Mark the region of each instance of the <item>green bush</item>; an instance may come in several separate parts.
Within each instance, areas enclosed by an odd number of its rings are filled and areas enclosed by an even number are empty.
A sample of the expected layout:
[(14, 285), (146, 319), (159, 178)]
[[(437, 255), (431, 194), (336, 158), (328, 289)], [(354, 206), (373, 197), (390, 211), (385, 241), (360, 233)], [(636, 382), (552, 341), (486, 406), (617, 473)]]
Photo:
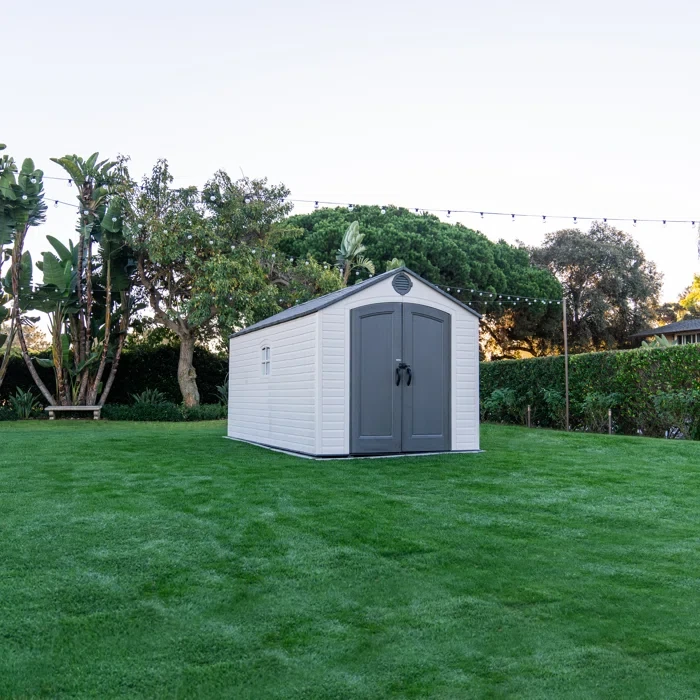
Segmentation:
[(566, 410), (565, 393), (553, 388), (542, 389), (542, 398), (547, 414), (548, 424), (554, 427), (564, 428), (566, 419)]
[(138, 394), (134, 394), (132, 397), (135, 404), (162, 405), (170, 403), (164, 393), (157, 389), (147, 389)]
[(495, 389), (483, 402), (483, 407), (482, 414), (484, 419), (496, 422), (519, 423), (523, 422), (523, 410), (522, 403), (513, 389), (509, 388)]
[(219, 420), (227, 418), (227, 406), (219, 404), (210, 404), (191, 407), (182, 407), (183, 420), (188, 421)]
[(43, 407), (31, 389), (26, 391), (17, 388), (14, 396), (9, 397), (9, 402), (14, 412), (17, 419), (24, 420), (40, 415)]
[(617, 394), (605, 394), (597, 392), (593, 392), (586, 395), (581, 402), (580, 411), (583, 418), (583, 422), (582, 427), (587, 431), (600, 433), (605, 432), (609, 429), (609, 411), (615, 407), (619, 402), (619, 398)]
[(16, 412), (9, 406), (4, 405), (0, 405), (0, 421), (12, 421), (17, 420)]
[[(177, 380), (177, 372), (179, 347), (162, 345), (152, 348), (138, 346), (123, 353), (114, 385), (108, 399), (109, 404), (130, 404), (133, 396), (147, 389), (156, 389), (163, 393), (168, 401), (179, 405), (182, 399)], [(196, 346), (193, 363), (197, 374), (197, 382), (202, 402), (207, 404), (217, 402), (219, 398), (218, 387), (225, 383), (228, 367), (228, 359), (226, 355), (215, 354)], [(11, 357), (6, 376), (0, 391), (0, 401), (6, 400), (13, 395), (18, 387), (25, 391), (36, 388), (22, 357)], [(49, 389), (53, 390), (55, 383), (52, 369), (36, 365), (36, 370)], [(49, 352), (36, 355), (44, 358), (51, 357)]]
[[(613, 417), (616, 432), (652, 436), (664, 436), (673, 422), (677, 422), (678, 411), (662, 406), (656, 396), (664, 393), (691, 392), (700, 389), (700, 345), (685, 345), (656, 349), (645, 349), (571, 355), (569, 364), (570, 386), (570, 421), (574, 429), (591, 430), (594, 424), (602, 425), (601, 406), (597, 419), (591, 412), (595, 399), (585, 399), (590, 395), (616, 395)], [(497, 388), (514, 390), (519, 406), (531, 404), (533, 424), (555, 427), (562, 425), (555, 396), (544, 393), (553, 391), (564, 396), (564, 357), (557, 356), (522, 360), (510, 360), (481, 363), (480, 372), (482, 412), (486, 414), (485, 403)], [(607, 406), (604, 419), (607, 425)], [(509, 422), (521, 422), (514, 418)], [(671, 421), (670, 414), (677, 416)]]
[(118, 421), (157, 421), (172, 422), (218, 420), (225, 419), (227, 415), (227, 408), (219, 404), (209, 404), (189, 408), (169, 402), (157, 404), (141, 402), (128, 405), (122, 404), (106, 404), (102, 410), (102, 417), (107, 420)]
[(689, 390), (688, 391), (666, 392), (660, 392), (654, 397), (654, 401), (659, 420), (664, 427), (664, 434), (670, 438), (677, 438), (700, 439), (700, 390)]
[(102, 410), (102, 417), (108, 420), (121, 421), (155, 421), (176, 422), (184, 420), (182, 412), (179, 406), (171, 402), (160, 404), (137, 403), (132, 405), (109, 404), (105, 405)]

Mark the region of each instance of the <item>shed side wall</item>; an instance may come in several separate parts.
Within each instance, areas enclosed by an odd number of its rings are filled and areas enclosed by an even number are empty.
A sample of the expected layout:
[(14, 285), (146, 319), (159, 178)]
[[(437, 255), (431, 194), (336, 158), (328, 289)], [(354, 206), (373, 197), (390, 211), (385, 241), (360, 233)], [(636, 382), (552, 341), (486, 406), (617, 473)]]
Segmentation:
[(407, 302), (427, 305), (450, 313), (452, 322), (451, 373), (452, 378), (451, 413), (452, 450), (479, 450), (478, 357), (479, 322), (477, 317), (426, 285), (412, 277), (413, 287), (404, 297), (397, 294), (391, 285), (392, 280), (388, 279), (320, 311), (320, 367), (321, 389), (319, 394), (321, 435), (319, 441), (319, 455), (349, 454), (350, 368), (350, 309), (367, 304), (387, 302)]
[[(317, 313), (294, 320), (230, 339), (228, 436), (290, 450), (312, 454), (316, 454), (317, 351)], [(263, 377), (261, 351), (264, 346), (271, 347), (271, 374)]]

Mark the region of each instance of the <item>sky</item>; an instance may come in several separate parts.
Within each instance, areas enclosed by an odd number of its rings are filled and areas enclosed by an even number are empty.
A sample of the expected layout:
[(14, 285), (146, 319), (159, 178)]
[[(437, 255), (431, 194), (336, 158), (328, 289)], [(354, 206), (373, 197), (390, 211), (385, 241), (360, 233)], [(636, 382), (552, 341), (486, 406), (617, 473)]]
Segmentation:
[[(538, 245), (547, 232), (574, 225), (572, 218), (555, 222), (552, 215), (700, 220), (699, 43), (700, 3), (680, 0), (652, 1), (589, 0), (584, 3), (537, 0), (399, 2), (241, 1), (122, 0), (114, 5), (45, 0), (23, 3), (1, 0), (3, 64), (0, 140), (18, 161), (29, 155), (48, 177), (65, 175), (49, 158), (69, 154), (130, 155), (132, 176), (143, 176), (158, 158), (167, 157), (179, 184), (202, 184), (218, 169), (287, 184), (296, 199), (447, 209), (546, 214), (549, 220), (454, 214), (449, 218), (479, 230), (492, 239)], [(663, 300), (674, 300), (699, 270), (697, 235), (691, 224), (628, 224), (619, 226), (633, 235), (664, 275)], [(75, 210), (50, 205), (46, 224), (32, 232), (28, 247), (35, 257), (46, 248), (46, 233), (66, 241), (73, 233)], [(76, 193), (65, 182), (46, 180), (47, 200), (73, 201)]]

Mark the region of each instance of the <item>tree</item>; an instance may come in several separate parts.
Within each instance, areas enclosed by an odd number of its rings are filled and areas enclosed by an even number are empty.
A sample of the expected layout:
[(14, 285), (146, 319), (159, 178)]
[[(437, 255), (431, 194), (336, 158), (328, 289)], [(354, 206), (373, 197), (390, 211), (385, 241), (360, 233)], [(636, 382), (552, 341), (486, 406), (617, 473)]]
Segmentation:
[(700, 275), (695, 274), (691, 284), (680, 296), (678, 303), (679, 308), (678, 319), (681, 320), (685, 318), (700, 318)]
[[(15, 338), (19, 340), (31, 377), (40, 385), (41, 381), (28, 355), (23, 328), (34, 321), (22, 315), (22, 304), (31, 285), (32, 263), (30, 253), (24, 251), (24, 244), (30, 228), (37, 226), (44, 221), (46, 209), (43, 190), (43, 172), (35, 168), (32, 159), (25, 159), (19, 171), (13, 158), (4, 155), (0, 159), (0, 273), (7, 258), (11, 264), (4, 277), (0, 274), (0, 323), (8, 320), (9, 327), (6, 335), (0, 335), (0, 348), (2, 355), (0, 362), (0, 386), (3, 381), (8, 367), (10, 354)], [(0, 143), (0, 151), (5, 150), (5, 145)]]
[(606, 223), (594, 222), (587, 233), (576, 229), (566, 229), (547, 234), (543, 246), (531, 249), (532, 258), (535, 263), (553, 273), (561, 283), (567, 297), (572, 351), (584, 351), (628, 347), (630, 335), (649, 326), (658, 305), (661, 278), (654, 264), (646, 259), (639, 245), (627, 234)]
[(366, 246), (363, 245), (364, 234), (360, 233), (359, 224), (357, 221), (353, 221), (347, 228), (343, 237), (336, 257), (339, 268), (342, 270), (343, 281), (346, 286), (352, 271), (363, 269), (371, 275), (376, 271), (373, 262), (362, 254), (366, 251)]
[(201, 192), (195, 187), (173, 188), (167, 161), (160, 160), (129, 198), (126, 206), (127, 240), (135, 252), (138, 278), (155, 323), (170, 330), (180, 340), (178, 380), (185, 405), (192, 406), (200, 402), (193, 359), (195, 343), (225, 338), (232, 331), (312, 296), (339, 288), (342, 284), (338, 271), (309, 259), (295, 265), (275, 247), (282, 237), (295, 235), (295, 230), (284, 221), (292, 206), (286, 201), (288, 190), (282, 185), (269, 187), (266, 180), (243, 178), (233, 182), (224, 171), (217, 172)]
[[(26, 323), (26, 319), (24, 319), (23, 332), (28, 349), (31, 354), (36, 354), (47, 350), (51, 347), (49, 340), (45, 333), (36, 325)], [(10, 354), (16, 356), (21, 356), (21, 349), (18, 337), (15, 333), (14, 341), (10, 347)], [(9, 323), (0, 325), (0, 337), (8, 337), (10, 329)]]
[[(283, 240), (280, 245), (285, 254), (299, 257), (307, 255), (332, 263), (344, 232), (353, 221), (357, 221), (363, 233), (362, 245), (368, 258), (390, 266), (393, 259), (401, 259), (410, 268), (431, 282), (449, 286), (454, 294), (483, 314), (482, 351), (490, 357), (515, 357), (523, 353), (538, 354), (555, 351), (561, 343), (561, 307), (522, 304), (514, 310), (497, 297), (502, 293), (531, 297), (562, 298), (561, 287), (552, 274), (531, 264), (527, 250), (501, 241), (495, 243), (482, 234), (460, 225), (448, 224), (429, 214), (416, 215), (403, 208), (371, 206), (359, 206), (351, 211), (347, 208), (319, 209), (312, 213), (290, 217), (289, 223), (304, 230), (304, 235)], [(367, 270), (355, 269), (357, 280), (367, 277)], [(491, 292), (494, 296), (480, 296), (470, 289)]]
[[(121, 198), (131, 183), (122, 162), (99, 161), (96, 152), (85, 160), (75, 155), (52, 159), (66, 170), (77, 187), (78, 212), (77, 241), (66, 246), (53, 236), (46, 237), (54, 250), (45, 252), (37, 266), (43, 273), (43, 283), (34, 288), (28, 301), (34, 309), (46, 312), (49, 316), (52, 359), (36, 359), (39, 364), (54, 368), (56, 399), (43, 384), (37, 384), (50, 404), (71, 405), (97, 405), (104, 405), (114, 381), (134, 306), (130, 295), (132, 266), (121, 230)], [(105, 383), (104, 376), (108, 364), (111, 368)]]

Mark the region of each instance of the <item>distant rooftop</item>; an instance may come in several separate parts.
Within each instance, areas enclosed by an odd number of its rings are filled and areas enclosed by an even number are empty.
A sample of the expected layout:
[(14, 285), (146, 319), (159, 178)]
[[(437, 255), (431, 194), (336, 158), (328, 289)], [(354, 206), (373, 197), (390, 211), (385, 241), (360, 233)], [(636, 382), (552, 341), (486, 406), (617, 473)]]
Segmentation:
[(629, 337), (646, 337), (654, 335), (662, 335), (674, 333), (695, 332), (700, 331), (700, 319), (690, 319), (672, 323), (667, 325), (638, 332)]

